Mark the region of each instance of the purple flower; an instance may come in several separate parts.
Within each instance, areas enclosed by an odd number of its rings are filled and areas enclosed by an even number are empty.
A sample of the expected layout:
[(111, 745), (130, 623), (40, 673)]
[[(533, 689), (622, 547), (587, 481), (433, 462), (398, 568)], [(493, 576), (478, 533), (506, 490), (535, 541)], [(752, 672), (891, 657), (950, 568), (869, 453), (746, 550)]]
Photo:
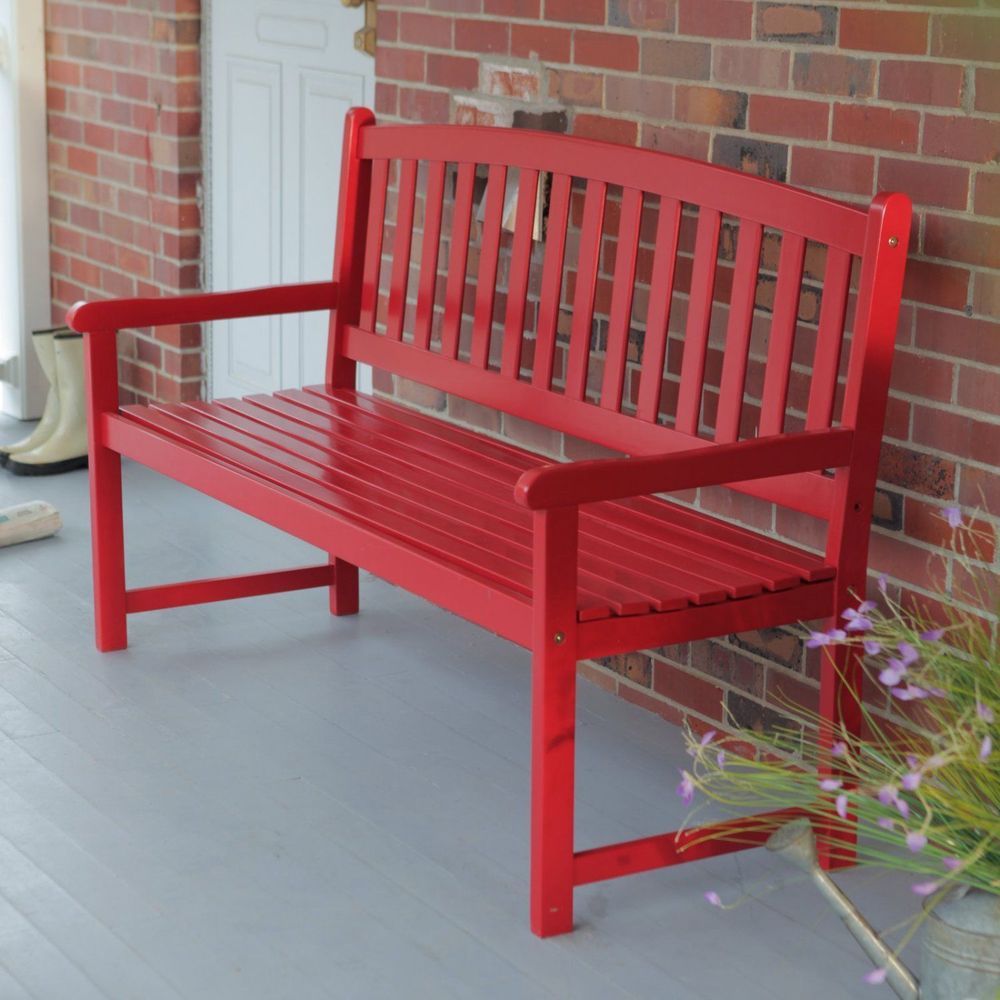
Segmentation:
[(990, 735), (986, 735), (983, 739), (980, 745), (979, 756), (980, 761), (985, 762), (991, 754), (993, 745), (992, 738)]
[(881, 652), (882, 648), (881, 644), (875, 640), (865, 639), (863, 645), (864, 649), (867, 654), (871, 656), (874, 656)]
[(892, 831), (895, 827), (895, 821), (890, 817), (880, 817), (876, 822), (881, 828)]
[(841, 794), (836, 797), (835, 804), (836, 811), (839, 817), (846, 820), (848, 807), (848, 798), (846, 794)]
[(902, 657), (902, 662), (906, 667), (917, 661), (919, 657), (918, 651), (909, 643), (904, 641), (899, 643), (897, 647)]
[(824, 791), (830, 792), (838, 790), (842, 786), (843, 782), (839, 779), (830, 778), (826, 778), (820, 781), (820, 788)]
[(712, 739), (716, 736), (716, 732), (714, 729), (710, 729), (700, 738), (700, 745), (703, 747), (710, 743)]
[(894, 804), (897, 810), (904, 819), (909, 818), (910, 812), (908, 803), (903, 798), (898, 798)]
[(711, 906), (722, 907), (723, 904), (720, 897), (716, 891), (708, 891), (703, 894), (705, 899)]
[(873, 602), (867, 601), (861, 604), (857, 609), (849, 608), (843, 612), (841, 617), (847, 620), (846, 631), (865, 631), (870, 630), (873, 626), (870, 620), (866, 617), (866, 613), (874, 610), (875, 606)]
[(887, 973), (887, 968), (875, 968), (869, 972), (863, 977), (865, 982), (871, 985), (880, 985), (886, 981)]
[(719, 750), (716, 757), (716, 763), (720, 770), (725, 768), (726, 756), (725, 751)]
[(905, 687), (892, 687), (889, 692), (900, 701), (910, 701), (924, 699), (931, 696), (931, 692), (919, 686), (911, 684), (908, 682)]
[(939, 629), (928, 630), (920, 634), (920, 638), (925, 641), (936, 642), (940, 640), (944, 634), (944, 629), (939, 628)]
[(681, 770), (682, 779), (676, 789), (676, 793), (684, 802), (687, 806), (691, 804), (694, 796), (695, 789), (692, 776), (685, 770)]
[(962, 866), (962, 860), (956, 857), (946, 857), (942, 859), (942, 864), (945, 869), (949, 871), (954, 871), (958, 869)]
[(878, 790), (877, 797), (880, 803), (887, 806), (895, 804), (898, 799), (898, 791), (893, 785), (884, 785)]
[(888, 661), (888, 666), (881, 671), (879, 675), (880, 682), (887, 686), (892, 687), (898, 685), (907, 672), (907, 668), (900, 660), (893, 658)]
[(919, 831), (912, 831), (906, 834), (906, 844), (909, 850), (913, 853), (919, 853), (927, 846), (927, 837)]
[(911, 886), (913, 892), (921, 896), (927, 896), (931, 895), (941, 887), (941, 881), (927, 881), (929, 882), (916, 883)]
[(846, 633), (843, 629), (832, 628), (825, 632), (821, 632), (811, 631), (809, 640), (805, 643), (808, 648), (815, 648), (829, 645), (834, 642), (843, 641), (846, 637)]
[(902, 786), (905, 790), (912, 791), (919, 787), (922, 779), (922, 774), (918, 770), (904, 775), (901, 782)]
[(961, 526), (963, 522), (962, 514), (960, 508), (956, 506), (948, 506), (943, 509), (942, 513), (951, 528), (955, 529)]
[(995, 720), (994, 713), (990, 707), (983, 703), (977, 701), (976, 706), (976, 713), (979, 718), (988, 724), (992, 724)]
[(838, 758), (845, 757), (847, 753), (847, 747), (845, 741), (835, 741), (831, 747), (831, 755)]

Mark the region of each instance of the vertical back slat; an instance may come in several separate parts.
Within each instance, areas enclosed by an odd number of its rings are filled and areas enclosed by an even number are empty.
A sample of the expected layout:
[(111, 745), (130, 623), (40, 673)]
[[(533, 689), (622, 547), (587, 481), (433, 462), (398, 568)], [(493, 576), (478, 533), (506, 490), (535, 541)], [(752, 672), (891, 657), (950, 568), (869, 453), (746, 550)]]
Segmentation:
[(760, 437), (783, 432), (791, 363), (797, 320), (806, 242), (805, 238), (796, 234), (784, 233), (782, 242), (765, 374), (759, 433)]
[(704, 374), (717, 262), (721, 215), (718, 210), (702, 207), (699, 212), (691, 286), (675, 429), (688, 434), (697, 434), (701, 409)]
[(726, 337), (715, 438), (720, 443), (735, 442), (738, 438), (756, 293), (763, 229), (760, 223), (742, 220), (739, 229), (733, 283)]
[(425, 200), (423, 235), (421, 245), (421, 265), (414, 333), (414, 345), (425, 349), (429, 346), (435, 301), (445, 173), (446, 165), (442, 160), (429, 163)]
[(828, 247), (825, 267), (820, 317), (807, 412), (806, 430), (829, 428), (832, 422), (833, 411), (842, 346), (852, 261), (851, 255), (845, 251)]
[(387, 336), (393, 340), (401, 340), (402, 335), (409, 275), (417, 168), (417, 160), (401, 160), (392, 267), (390, 282), (387, 322)]
[(658, 417), (673, 291), (682, 203), (676, 200), (661, 198), (655, 238), (654, 260), (650, 284), (650, 299), (644, 343), (637, 414), (640, 419), (655, 422)]
[(532, 377), (532, 385), (548, 390), (551, 386), (556, 336), (560, 304), (571, 191), (571, 178), (564, 174), (555, 174), (552, 179), (549, 201), (549, 211), (545, 237), (546, 246), (541, 288)]
[(566, 395), (580, 401), (585, 397), (599, 260), (607, 184), (593, 179), (587, 182), (577, 264), (576, 281), (566, 378)]
[(519, 173), (517, 211), (508, 289), (501, 370), (502, 374), (515, 379), (520, 375), (525, 307), (531, 259), (539, 176), (537, 170), (523, 169)]
[(381, 159), (373, 161), (372, 174), (371, 203), (368, 221), (361, 295), (360, 326), (365, 329), (373, 330), (376, 316), (380, 277), (388, 175), (388, 160)]
[(470, 362), (475, 366), (486, 369), (488, 363), (492, 329), (501, 226), (505, 196), (507, 167), (493, 163), (489, 168), (486, 192), (486, 205), (482, 234)]
[(450, 238), (451, 242), (449, 256), (448, 275), (445, 293), (445, 312), (442, 327), (442, 355), (456, 359), (459, 346), (466, 280), (466, 273), (476, 165), (472, 163), (463, 163), (458, 166), (456, 190)]
[(601, 395), (601, 406), (616, 411), (621, 410), (624, 378), (631, 320), (639, 236), (643, 201), (643, 191), (631, 188), (624, 188), (614, 274), (614, 279), (604, 373)]

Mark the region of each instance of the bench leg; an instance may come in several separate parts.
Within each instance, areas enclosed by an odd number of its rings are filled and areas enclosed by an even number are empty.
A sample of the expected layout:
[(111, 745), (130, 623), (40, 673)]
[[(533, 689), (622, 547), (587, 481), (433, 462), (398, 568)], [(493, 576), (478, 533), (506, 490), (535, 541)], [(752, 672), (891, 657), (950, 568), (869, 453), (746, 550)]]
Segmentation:
[(537, 936), (546, 937), (571, 931), (573, 927), (573, 843), (575, 724), (575, 661), (569, 656), (543, 651), (535, 654), (532, 667), (533, 677), (531, 818), (531, 929)]
[(575, 507), (535, 515), (535, 619), (532, 668), (531, 764), (531, 930), (544, 938), (573, 930), (573, 866), (576, 663), (576, 571), (577, 513)]
[(357, 614), (359, 610), (359, 593), (358, 570), (356, 566), (336, 557), (331, 557), (331, 563), (334, 568), (334, 584), (329, 588), (330, 606), (331, 614), (341, 616)]
[(124, 649), (127, 645), (126, 604), (122, 502), (121, 459), (120, 455), (98, 444), (91, 449), (89, 465), (91, 513), (92, 549), (96, 647), (102, 652)]
[[(824, 742), (832, 743), (843, 732), (855, 737), (860, 735), (862, 726), (861, 699), (862, 668), (860, 655), (855, 647), (837, 645), (825, 648), (821, 671), (820, 713), (823, 727), (828, 727), (829, 735)], [(823, 869), (832, 870), (851, 866), (855, 863), (857, 836), (856, 822), (846, 826), (838, 817), (832, 817), (832, 821), (818, 840), (818, 857)], [(844, 608), (850, 605), (850, 599), (844, 601)], [(837, 628), (843, 623), (837, 620)]]

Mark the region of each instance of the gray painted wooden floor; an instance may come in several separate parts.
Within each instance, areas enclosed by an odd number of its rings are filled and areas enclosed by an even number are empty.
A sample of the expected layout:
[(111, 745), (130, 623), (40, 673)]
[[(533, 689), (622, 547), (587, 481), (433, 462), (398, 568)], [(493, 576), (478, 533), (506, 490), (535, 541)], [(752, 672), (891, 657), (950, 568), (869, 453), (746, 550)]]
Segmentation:
[[(305, 1000), (312, 998), (632, 998), (784, 1000), (889, 996), (860, 981), (868, 966), (839, 923), (804, 884), (760, 851), (578, 889), (576, 933), (542, 943), (527, 928), (528, 657), (523, 651), (373, 578), (362, 580), (362, 614), (346, 620), (327, 615), (325, 592), (312, 591), (133, 617), (130, 650), (104, 656), (93, 651), (85, 471), (32, 482), (0, 473), (0, 506), (38, 497), (57, 503), (66, 522), (61, 536), (0, 551), (0, 999)], [(666, 723), (585, 683), (580, 692), (578, 843), (582, 846), (667, 830), (680, 824), (685, 810), (672, 793), (684, 758), (680, 734)], [(131, 585), (310, 562), (316, 555), (307, 547), (139, 467), (126, 467), (128, 570)], [(908, 913), (912, 897), (902, 880), (853, 871), (840, 878), (880, 926)], [(746, 891), (756, 897), (725, 913), (704, 904), (707, 888), (732, 901)], [(23, 432), (8, 421), (0, 437)]]

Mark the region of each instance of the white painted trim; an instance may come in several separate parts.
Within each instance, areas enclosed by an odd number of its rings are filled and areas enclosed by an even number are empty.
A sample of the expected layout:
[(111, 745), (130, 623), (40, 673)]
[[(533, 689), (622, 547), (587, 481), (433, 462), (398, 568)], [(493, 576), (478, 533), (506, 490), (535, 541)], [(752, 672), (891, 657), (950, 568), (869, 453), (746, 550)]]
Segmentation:
[(15, 355), (12, 382), (0, 382), (0, 411), (23, 419), (39, 416), (44, 402), (46, 385), (30, 342), (32, 329), (48, 328), (51, 324), (44, 6), (36, 0), (0, 0), (0, 177), (12, 182), (0, 184), (0, 360)]

